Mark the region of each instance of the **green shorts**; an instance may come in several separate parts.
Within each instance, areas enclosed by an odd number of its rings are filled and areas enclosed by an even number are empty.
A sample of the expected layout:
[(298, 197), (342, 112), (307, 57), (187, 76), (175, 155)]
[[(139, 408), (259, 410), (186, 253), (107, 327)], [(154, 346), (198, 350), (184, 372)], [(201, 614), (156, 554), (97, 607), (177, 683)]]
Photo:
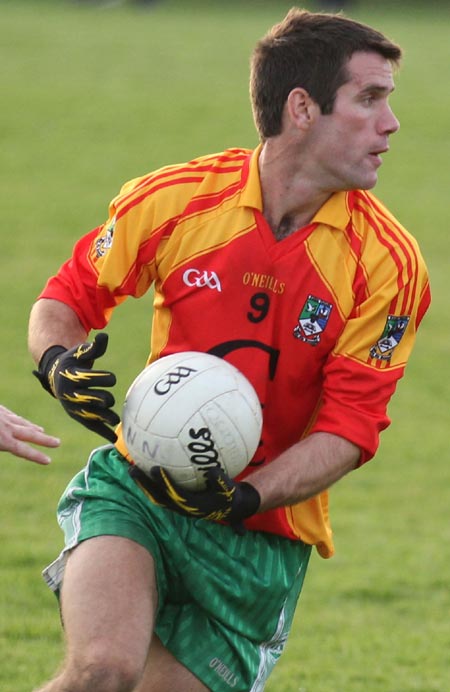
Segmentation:
[(238, 535), (228, 526), (182, 516), (153, 504), (128, 474), (129, 465), (113, 446), (108, 445), (93, 451), (86, 467), (76, 475), (63, 494), (58, 507), (58, 521), (65, 535), (65, 548), (57, 560), (44, 570), (44, 579), (57, 594), (62, 582), (67, 552), (81, 541), (100, 535), (116, 535), (129, 538), (146, 547), (154, 557), (157, 573), (159, 607), (155, 630), (164, 645), (213, 692), (254, 692), (263, 690), (266, 679), (282, 652), (290, 629), (311, 551), (310, 546), (272, 534), (248, 531), (244, 536)]

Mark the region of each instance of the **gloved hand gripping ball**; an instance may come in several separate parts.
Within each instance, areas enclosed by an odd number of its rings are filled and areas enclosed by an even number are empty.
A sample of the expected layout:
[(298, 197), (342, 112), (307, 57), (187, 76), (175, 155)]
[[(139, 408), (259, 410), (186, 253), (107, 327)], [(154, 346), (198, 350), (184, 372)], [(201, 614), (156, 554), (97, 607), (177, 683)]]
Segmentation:
[(258, 492), (251, 484), (244, 481), (238, 482), (234, 481), (218, 467), (209, 468), (205, 473), (206, 483), (206, 489), (199, 491), (191, 491), (175, 483), (161, 466), (153, 466), (149, 476), (133, 464), (129, 472), (132, 477), (137, 481), (144, 491), (154, 503), (186, 516), (216, 521), (224, 521), (230, 524), (237, 533), (241, 534), (245, 532), (243, 520), (256, 513), (260, 505), (260, 496)]
[(112, 408), (116, 401), (111, 393), (102, 389), (104, 387), (113, 387), (116, 383), (116, 377), (112, 372), (101, 370), (92, 370), (95, 360), (104, 355), (108, 342), (108, 334), (98, 332), (93, 341), (80, 344), (68, 350), (61, 346), (55, 345), (45, 351), (40, 361), (38, 370), (33, 372), (47, 391), (60, 401), (69, 416), (94, 432), (104, 437), (111, 442), (115, 442), (117, 438), (116, 434), (112, 428), (120, 422), (120, 418)]

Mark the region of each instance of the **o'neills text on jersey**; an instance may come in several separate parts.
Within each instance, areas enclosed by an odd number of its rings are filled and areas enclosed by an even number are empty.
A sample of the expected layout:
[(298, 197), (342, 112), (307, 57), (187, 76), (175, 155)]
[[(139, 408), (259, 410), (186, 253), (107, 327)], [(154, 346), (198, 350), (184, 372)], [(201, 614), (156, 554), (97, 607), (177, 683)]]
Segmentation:
[(276, 294), (282, 294), (285, 289), (285, 283), (270, 275), (251, 272), (246, 272), (243, 276), (243, 285), (259, 288), (264, 288)]

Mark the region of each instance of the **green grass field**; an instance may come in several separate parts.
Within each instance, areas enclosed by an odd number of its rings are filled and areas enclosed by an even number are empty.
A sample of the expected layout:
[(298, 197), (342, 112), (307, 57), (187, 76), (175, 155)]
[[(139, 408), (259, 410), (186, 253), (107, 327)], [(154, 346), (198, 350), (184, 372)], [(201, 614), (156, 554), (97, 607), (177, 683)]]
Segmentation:
[[(108, 203), (124, 181), (163, 165), (233, 146), (254, 146), (256, 142), (247, 95), (248, 57), (255, 41), (295, 3), (278, 1), (178, 2), (163, 0), (147, 11), (127, 4), (104, 7), (66, 0), (3, 0), (0, 9), (2, 92), (0, 115), (1, 213), (3, 254), (1, 275), (1, 403), (37, 421), (64, 440), (48, 469), (2, 454), (0, 462), (1, 522), (0, 691), (28, 692), (53, 673), (63, 651), (56, 601), (41, 579), (40, 571), (60, 550), (61, 538), (54, 516), (59, 494), (99, 440), (71, 421), (34, 380), (25, 342), (29, 308), (46, 280), (69, 254), (76, 238), (105, 219)], [(434, 302), (423, 326), (407, 374), (389, 410), (394, 424), (383, 436), (378, 458), (333, 489), (332, 500), (337, 556), (328, 562), (314, 556), (287, 649), (267, 687), (268, 692), (447, 692), (450, 688), (450, 563), (449, 366), (450, 321), (448, 317), (448, 163), (450, 155), (448, 70), (450, 11), (445, 3), (380, 2), (354, 4), (352, 16), (375, 25), (405, 47), (405, 59), (392, 103), (403, 125), (383, 166), (377, 193), (418, 239), (430, 268)], [(117, 399), (120, 403), (130, 381), (141, 368), (147, 353), (150, 297), (121, 306), (110, 323), (110, 350), (101, 363), (118, 373)]]

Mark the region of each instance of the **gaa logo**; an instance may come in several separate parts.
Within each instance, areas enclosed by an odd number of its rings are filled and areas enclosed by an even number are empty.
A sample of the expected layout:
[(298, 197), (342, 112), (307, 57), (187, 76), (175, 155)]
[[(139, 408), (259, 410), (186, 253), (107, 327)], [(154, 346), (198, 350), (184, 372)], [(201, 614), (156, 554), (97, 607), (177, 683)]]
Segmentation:
[(183, 282), (188, 286), (194, 286), (198, 288), (208, 287), (209, 288), (221, 292), (221, 284), (218, 276), (215, 271), (201, 270), (190, 268), (185, 271), (183, 275)]
[(189, 377), (193, 373), (197, 372), (194, 368), (190, 368), (186, 366), (177, 366), (174, 370), (167, 373), (155, 383), (154, 388), (153, 387), (155, 394), (162, 396), (168, 394), (172, 387), (177, 385), (185, 378)]

